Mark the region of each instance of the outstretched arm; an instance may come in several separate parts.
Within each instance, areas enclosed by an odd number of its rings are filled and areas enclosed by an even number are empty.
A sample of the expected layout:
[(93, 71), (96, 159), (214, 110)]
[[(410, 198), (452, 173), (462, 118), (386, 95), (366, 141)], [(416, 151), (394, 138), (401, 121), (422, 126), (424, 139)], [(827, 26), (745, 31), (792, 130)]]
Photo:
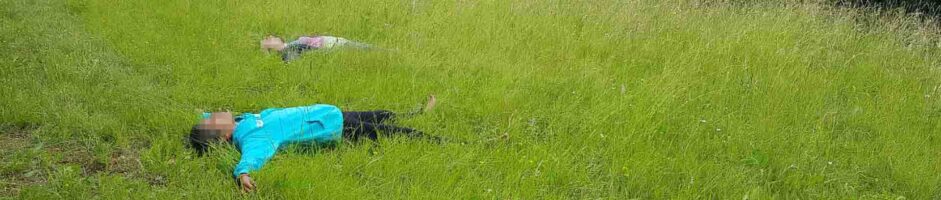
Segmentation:
[(249, 140), (242, 144), (240, 148), (241, 152), (241, 158), (238, 164), (237, 164), (233, 173), (234, 177), (238, 179), (243, 191), (249, 192), (254, 190), (255, 186), (248, 174), (261, 168), (275, 153), (278, 147), (277, 144), (272, 141), (266, 140), (255, 141)]

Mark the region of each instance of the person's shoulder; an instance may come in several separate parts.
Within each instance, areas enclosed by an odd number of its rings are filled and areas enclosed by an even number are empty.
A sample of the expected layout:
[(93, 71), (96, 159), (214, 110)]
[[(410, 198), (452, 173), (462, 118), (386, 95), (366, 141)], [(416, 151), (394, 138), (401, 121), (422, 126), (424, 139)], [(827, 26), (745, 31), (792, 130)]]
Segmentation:
[(285, 50), (298, 50), (304, 46), (301, 45), (305, 45), (299, 40), (295, 41), (293, 41), (286, 44), (285, 46)]

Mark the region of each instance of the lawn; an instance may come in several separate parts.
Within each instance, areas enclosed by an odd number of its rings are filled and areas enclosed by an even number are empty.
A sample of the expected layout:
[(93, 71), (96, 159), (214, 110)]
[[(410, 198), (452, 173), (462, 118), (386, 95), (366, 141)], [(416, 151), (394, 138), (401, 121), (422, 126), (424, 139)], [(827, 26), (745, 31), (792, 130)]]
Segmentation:
[[(897, 13), (833, 7), (824, 3), (673, 0), (479, 0), (409, 0), (229, 1), (0, 0), (0, 185), (0, 199), (238, 199), (741, 199), (941, 199), (941, 43), (937, 22)], [(230, 174), (240, 154), (231, 146), (220, 145), (201, 158), (186, 147), (185, 138), (201, 111), (257, 112), (262, 109), (328, 103), (346, 110), (388, 109), (402, 112), (415, 108), (430, 94), (437, 95), (439, 107), (431, 113), (397, 122), (452, 140), (441, 144), (403, 138), (385, 138), (376, 143), (346, 143), (323, 149), (286, 148), (254, 176), (260, 190), (252, 194), (241, 194)], [(312, 52), (289, 64), (259, 49), (258, 41), (270, 33), (291, 39), (310, 34), (335, 35), (393, 50)]]

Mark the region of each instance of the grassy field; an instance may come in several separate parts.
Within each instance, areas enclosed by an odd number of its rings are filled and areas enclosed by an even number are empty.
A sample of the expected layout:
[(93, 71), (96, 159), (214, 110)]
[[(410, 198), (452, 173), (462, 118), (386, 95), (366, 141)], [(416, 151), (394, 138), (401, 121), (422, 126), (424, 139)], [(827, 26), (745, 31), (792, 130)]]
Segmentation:
[[(220, 199), (243, 198), (276, 199), (662, 199), (900, 199), (941, 199), (941, 47), (937, 26), (898, 14), (878, 15), (814, 3), (743, 3), (715, 1), (578, 0), (460, 1), (407, 0), (225, 1), (0, 0), (0, 165), (0, 198), (45, 199), (139, 199)], [(229, 175), (240, 154), (231, 147), (221, 146), (207, 156), (197, 157), (183, 142), (199, 110), (252, 112), (267, 108), (329, 103), (347, 110), (388, 109), (407, 112), (431, 94), (437, 94), (440, 106), (432, 113), (398, 123), (464, 142), (437, 144), (400, 138), (385, 139), (376, 144), (348, 144), (309, 151), (286, 148), (255, 176), (260, 191), (242, 195)], [(257, 41), (269, 33), (290, 38), (321, 32), (369, 43), (395, 51), (310, 53), (289, 65), (259, 50)]]

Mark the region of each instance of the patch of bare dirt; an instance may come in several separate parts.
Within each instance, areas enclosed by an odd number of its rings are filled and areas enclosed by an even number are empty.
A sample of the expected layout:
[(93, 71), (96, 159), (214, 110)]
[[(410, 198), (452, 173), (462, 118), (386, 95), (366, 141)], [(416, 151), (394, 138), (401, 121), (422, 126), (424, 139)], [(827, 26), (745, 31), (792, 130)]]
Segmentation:
[[(34, 129), (27, 127), (0, 126), (0, 156), (0, 178), (0, 197), (16, 197), (22, 189), (27, 187), (46, 183), (49, 173), (59, 166), (68, 165), (79, 165), (84, 176), (89, 177), (100, 173), (113, 174), (145, 181), (154, 186), (165, 185), (166, 181), (164, 177), (157, 175), (143, 173), (143, 166), (140, 159), (140, 153), (138, 149), (115, 149), (102, 158), (97, 158), (91, 147), (75, 142), (56, 144), (44, 144), (30, 134)], [(147, 146), (146, 141), (134, 141), (135, 146)]]
[(0, 127), (0, 156), (0, 174), (0, 196), (15, 196), (22, 188), (26, 186), (44, 183), (46, 181), (41, 170), (37, 168), (38, 161), (30, 158), (32, 149), (34, 149), (32, 145), (32, 138), (30, 137), (28, 128), (5, 127)]

